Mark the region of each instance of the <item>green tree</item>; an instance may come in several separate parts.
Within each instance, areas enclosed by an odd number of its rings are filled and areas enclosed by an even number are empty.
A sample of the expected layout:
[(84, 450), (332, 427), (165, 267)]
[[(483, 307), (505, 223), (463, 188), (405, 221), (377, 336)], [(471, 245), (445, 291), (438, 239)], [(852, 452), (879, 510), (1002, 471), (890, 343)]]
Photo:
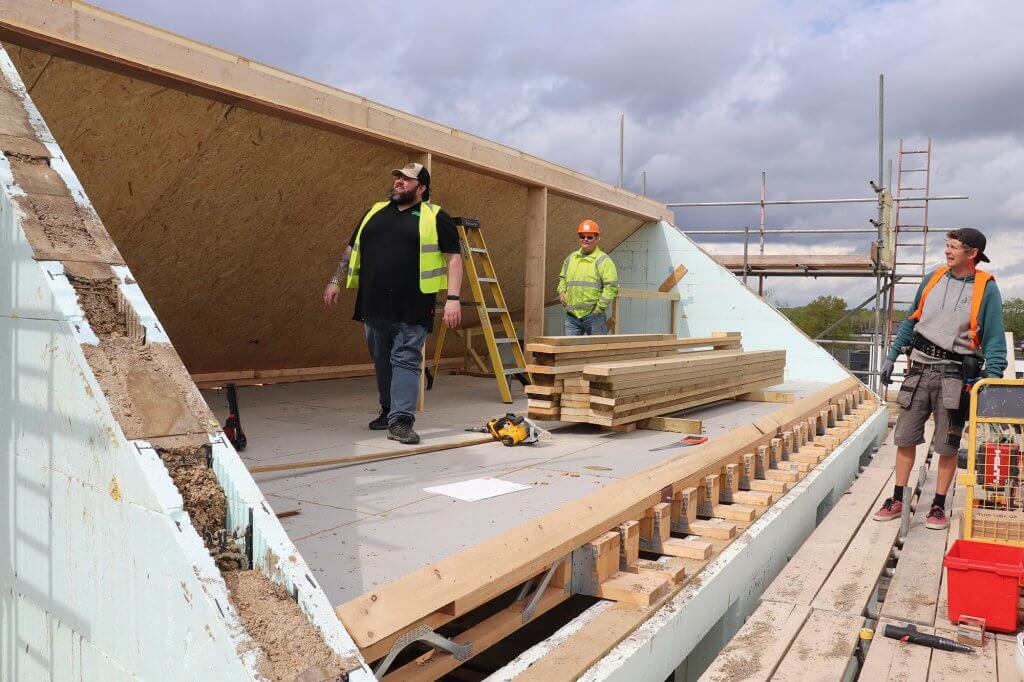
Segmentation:
[(1003, 303), (1003, 308), (1004, 322), (1006, 331), (1013, 332), (1015, 343), (1019, 343), (1024, 340), (1024, 298), (1018, 298), (1006, 299)]
[[(836, 296), (826, 295), (815, 298), (805, 306), (780, 309), (783, 313), (811, 338), (815, 337), (847, 313), (847, 305), (845, 300)], [(863, 323), (861, 316), (855, 316), (828, 332), (827, 337), (834, 339), (850, 339)]]

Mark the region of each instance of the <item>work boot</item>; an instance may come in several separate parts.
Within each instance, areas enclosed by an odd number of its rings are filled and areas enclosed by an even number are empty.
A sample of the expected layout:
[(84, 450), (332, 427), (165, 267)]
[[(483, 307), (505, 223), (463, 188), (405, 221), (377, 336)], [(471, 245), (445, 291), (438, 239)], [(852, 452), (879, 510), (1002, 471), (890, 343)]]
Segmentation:
[(902, 514), (903, 503), (892, 498), (887, 498), (882, 506), (873, 516), (874, 520), (879, 521), (887, 521), (900, 518)]
[(413, 445), (420, 442), (420, 438), (413, 428), (412, 422), (400, 418), (389, 426), (389, 430), (388, 439), (398, 441), (403, 444)]
[(931, 529), (946, 529), (949, 525), (949, 521), (944, 509), (944, 508), (938, 505), (933, 505), (930, 510), (926, 518), (925, 527)]
[(389, 426), (388, 417), (389, 409), (382, 408), (378, 416), (368, 424), (369, 430), (388, 430)]

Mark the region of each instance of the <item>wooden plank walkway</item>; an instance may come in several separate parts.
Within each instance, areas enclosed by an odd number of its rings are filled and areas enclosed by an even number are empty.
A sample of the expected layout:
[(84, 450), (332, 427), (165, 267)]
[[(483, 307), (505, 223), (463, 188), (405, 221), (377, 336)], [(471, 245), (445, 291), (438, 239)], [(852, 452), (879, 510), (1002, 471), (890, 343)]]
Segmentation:
[(935, 491), (938, 456), (935, 455), (915, 511), (911, 520), (909, 531), (894, 574), (890, 583), (881, 612), (881, 616), (924, 625), (934, 625), (943, 570), (942, 561), (945, 552), (948, 530), (931, 530), (925, 528), (925, 522)]
[[(895, 451), (890, 434), (874, 459), (761, 597), (761, 604), (700, 679), (707, 682), (770, 680), (841, 680), (858, 645), (859, 629), (873, 623), (866, 616), (899, 529), (899, 522), (876, 523), (869, 516), (891, 492)], [(947, 501), (952, 525), (945, 532), (928, 529), (923, 525), (934, 494), (938, 457), (933, 456), (919, 495), (909, 531), (881, 608), (880, 620), (860, 669), (858, 679), (926, 682), (932, 680), (1018, 682), (1015, 659), (1016, 641), (1012, 635), (989, 636), (986, 646), (973, 655), (938, 651), (885, 638), (882, 634), (885, 624), (914, 622), (923, 631), (955, 639), (955, 626), (947, 618), (945, 573), (941, 563), (947, 549), (958, 537), (965, 495), (952, 489)], [(920, 459), (912, 472), (911, 485), (915, 485), (920, 467)]]

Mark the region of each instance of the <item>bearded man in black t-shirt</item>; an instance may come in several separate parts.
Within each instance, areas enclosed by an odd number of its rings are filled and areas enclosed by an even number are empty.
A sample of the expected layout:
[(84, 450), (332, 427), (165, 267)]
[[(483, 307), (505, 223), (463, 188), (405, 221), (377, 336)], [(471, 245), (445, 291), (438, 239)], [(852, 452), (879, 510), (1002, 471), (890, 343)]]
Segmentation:
[(328, 307), (339, 301), (342, 287), (357, 289), (354, 319), (363, 322), (368, 346), (375, 365), (381, 410), (377, 418), (369, 423), (370, 430), (389, 430), (388, 438), (407, 444), (419, 443), (419, 437), (413, 429), (425, 340), (432, 327), (437, 292), (447, 292), (443, 321), (451, 329), (461, 322), (460, 292), (462, 276), (462, 262), (457, 231), (449, 215), (428, 201), (430, 192), (430, 174), (422, 164), (411, 163), (393, 171), (394, 181), (386, 202), (378, 202), (364, 214), (352, 236), (338, 267), (324, 291), (323, 300)]

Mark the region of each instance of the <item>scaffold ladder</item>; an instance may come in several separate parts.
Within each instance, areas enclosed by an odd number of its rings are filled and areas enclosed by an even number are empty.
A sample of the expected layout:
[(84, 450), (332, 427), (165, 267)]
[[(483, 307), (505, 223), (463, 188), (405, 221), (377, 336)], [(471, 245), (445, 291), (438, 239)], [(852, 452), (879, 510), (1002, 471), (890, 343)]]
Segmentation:
[[(467, 218), (453, 218), (459, 235), (465, 272), (478, 313), (482, 333), (486, 343), (489, 360), (503, 403), (513, 403), (508, 377), (520, 375), (529, 380), (524, 354), (503, 294), (478, 221)], [(437, 338), (432, 363), (435, 380), (438, 375), (447, 329), (442, 323)], [(509, 349), (512, 359), (512, 365), (505, 368), (500, 349), (506, 345)]]
[(893, 284), (889, 299), (887, 347), (891, 344), (899, 323), (894, 317), (894, 311), (909, 308), (913, 303), (915, 294), (926, 273), (927, 263), (928, 225), (930, 181), (931, 138), (924, 149), (905, 149), (904, 140), (900, 139), (897, 167), (893, 262), (892, 278)]

